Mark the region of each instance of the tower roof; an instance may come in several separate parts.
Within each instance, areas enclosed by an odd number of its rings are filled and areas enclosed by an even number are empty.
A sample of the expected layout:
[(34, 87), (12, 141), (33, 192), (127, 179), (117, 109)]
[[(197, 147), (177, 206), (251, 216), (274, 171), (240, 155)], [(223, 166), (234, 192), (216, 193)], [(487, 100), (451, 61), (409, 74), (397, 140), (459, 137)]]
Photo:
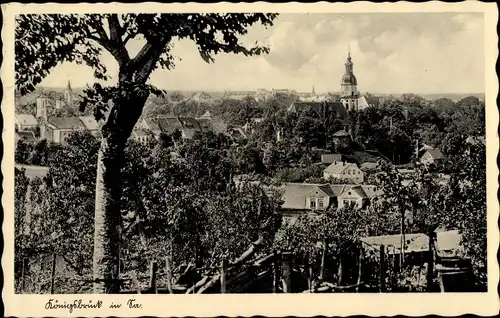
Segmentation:
[(342, 85), (357, 85), (357, 80), (354, 74), (352, 73), (345, 73), (342, 78)]
[(349, 46), (347, 59), (345, 65), (345, 72), (342, 78), (342, 85), (357, 85), (357, 80), (354, 74), (353, 73), (353, 65), (350, 53), (350, 46)]

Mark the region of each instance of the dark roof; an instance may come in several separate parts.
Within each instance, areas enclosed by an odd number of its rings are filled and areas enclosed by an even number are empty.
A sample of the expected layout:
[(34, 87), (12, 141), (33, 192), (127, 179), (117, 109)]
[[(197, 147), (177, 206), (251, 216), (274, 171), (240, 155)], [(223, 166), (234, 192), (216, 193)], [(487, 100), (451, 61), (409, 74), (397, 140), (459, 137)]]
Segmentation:
[(318, 184), (296, 183), (286, 183), (282, 186), (284, 190), (283, 195), (283, 202), (282, 209), (307, 210), (310, 208), (306, 206), (306, 199), (313, 190), (319, 190), (327, 196), (331, 198), (340, 196), (351, 190), (363, 198), (372, 198), (382, 194), (380, 190), (377, 190), (376, 186), (370, 185), (335, 184)]
[(333, 134), (334, 137), (350, 137), (349, 133), (344, 130), (340, 130)]
[(347, 85), (357, 85), (357, 80), (354, 74), (352, 73), (345, 73), (342, 78), (342, 84)]
[(58, 129), (74, 129), (83, 128), (85, 129), (86, 127), (82, 121), (77, 117), (51, 117), (49, 118), (48, 119), (48, 123), (54, 126)]
[(342, 162), (343, 160), (343, 155), (341, 154), (322, 154), (321, 157), (321, 162), (326, 164), (330, 164), (334, 162)]
[(33, 132), (31, 131), (18, 131), (20, 132), (16, 132), (16, 138), (17, 138), (24, 141), (32, 143), (35, 143), (37, 140)]
[(162, 118), (158, 118), (158, 125), (161, 131), (163, 132), (172, 133), (176, 130), (182, 131), (182, 124), (177, 118), (173, 117), (166, 117)]
[(20, 164), (16, 164), (14, 168), (20, 170), (25, 169), (25, 174), (27, 178), (32, 179), (36, 177), (42, 178), (46, 176), (48, 174), (49, 168), (44, 166), (24, 165)]
[(323, 112), (329, 113), (336, 112), (337, 117), (345, 121), (349, 118), (346, 110), (344, 106), (341, 102), (337, 101), (326, 101), (316, 102), (302, 101), (298, 101), (294, 103), (287, 109), (292, 112), (301, 112), (313, 110), (321, 116), (322, 116)]
[(160, 126), (159, 128), (158, 120), (156, 119), (151, 118), (148, 118), (144, 119), (144, 121), (145, 123), (151, 131), (160, 131)]
[(435, 148), (436, 149), (428, 149), (426, 152), (430, 154), (433, 159), (443, 159), (444, 157), (440, 150)]

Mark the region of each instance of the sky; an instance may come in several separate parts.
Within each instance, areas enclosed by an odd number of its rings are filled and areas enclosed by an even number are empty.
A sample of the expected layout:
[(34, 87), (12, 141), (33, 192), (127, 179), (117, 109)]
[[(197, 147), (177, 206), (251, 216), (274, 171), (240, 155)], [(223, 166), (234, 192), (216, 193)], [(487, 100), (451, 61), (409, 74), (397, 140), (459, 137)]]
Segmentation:
[[(260, 25), (252, 26), (246, 36), (242, 37), (242, 42), (250, 45), (256, 42), (262, 45), (268, 45), (271, 51), (266, 55), (251, 57), (227, 54), (215, 56), (215, 63), (208, 64), (201, 59), (195, 44), (187, 40), (174, 42), (173, 54), (177, 57), (175, 70), (156, 70), (149, 79), (152, 84), (163, 89), (205, 91), (272, 89), (286, 88), (304, 92), (311, 91), (313, 84), (317, 93), (339, 92), (341, 79), (345, 69), (344, 65), (349, 47), (354, 65), (354, 73), (358, 81), (358, 88), (361, 92), (398, 94), (405, 93), (429, 94), (438, 93), (482, 93), (485, 89), (484, 17), (482, 13), (324, 13), (305, 14), (281, 14), (272, 27), (265, 28)], [(47, 87), (64, 87), (70, 80), (73, 87), (81, 87), (94, 82), (92, 70), (85, 66), (66, 63), (56, 66), (40, 85)], [(101, 57), (112, 77), (111, 83), (116, 82), (117, 64), (108, 53)], [(127, 47), (132, 57), (138, 52), (143, 43), (138, 40), (130, 42)]]

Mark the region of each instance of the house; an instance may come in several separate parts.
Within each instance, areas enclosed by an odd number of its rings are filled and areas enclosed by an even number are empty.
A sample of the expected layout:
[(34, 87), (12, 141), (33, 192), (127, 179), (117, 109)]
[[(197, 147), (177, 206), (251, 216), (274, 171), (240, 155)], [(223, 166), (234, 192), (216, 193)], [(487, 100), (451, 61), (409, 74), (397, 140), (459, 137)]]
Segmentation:
[(203, 102), (207, 102), (212, 100), (212, 97), (208, 94), (204, 92), (197, 92), (192, 96), (192, 100), (199, 103)]
[[(461, 243), (462, 236), (458, 230), (450, 230), (446, 231), (435, 231), (434, 245), (437, 256), (444, 257), (452, 257), (456, 256), (463, 251), (463, 247)], [(390, 235), (367, 237), (360, 238), (360, 240), (366, 250), (380, 250), (380, 245), (384, 245), (387, 255), (393, 255), (400, 254), (402, 247), (402, 237), (399, 233), (398, 234)], [(429, 235), (422, 233), (404, 234), (405, 241), (404, 252), (407, 253), (425, 253), (429, 251)]]
[(225, 91), (222, 97), (222, 99), (241, 100), (251, 99), (252, 100), (256, 100), (256, 92), (250, 91)]
[(227, 135), (233, 139), (236, 142), (243, 140), (248, 139), (247, 135), (245, 133), (242, 128), (229, 128), (227, 132)]
[(87, 128), (79, 117), (51, 117), (47, 119), (47, 121), (41, 128), (41, 138), (56, 143), (63, 143), (70, 134), (76, 131), (86, 130)]
[(321, 163), (325, 164), (329, 164), (329, 165), (335, 162), (345, 162), (346, 160), (346, 158), (341, 154), (322, 154), (321, 157)]
[(324, 119), (328, 117), (333, 116), (345, 122), (348, 120), (348, 115), (346, 110), (342, 103), (333, 101), (325, 101), (317, 102), (313, 101), (309, 102), (297, 101), (291, 104), (286, 111), (293, 113), (298, 113), (314, 111), (319, 117), (319, 118)]
[(251, 118), (246, 124), (242, 126), (243, 131), (247, 134), (251, 134), (255, 133), (255, 127), (257, 126), (264, 121), (264, 118)]
[(364, 172), (360, 169), (356, 163), (337, 162), (333, 162), (332, 164), (327, 167), (324, 171), (323, 176), (325, 180), (332, 179), (336, 179), (348, 181), (358, 184), (363, 183), (364, 179)]
[(470, 136), (466, 139), (466, 143), (468, 144), (475, 145), (480, 143), (485, 146), (486, 146), (486, 141), (484, 136)]
[[(39, 179), (43, 180), (48, 181), (46, 178), (50, 168), (43, 166), (26, 165), (20, 164), (15, 164), (15, 173), (24, 173), (24, 175), (29, 181), (26, 191), (24, 206), (25, 209), (24, 220), (22, 223), (23, 228), (20, 230), (24, 233), (27, 234), (37, 229), (36, 219), (31, 218), (33, 215), (42, 213), (47, 210), (47, 200), (43, 198), (39, 203), (35, 203), (31, 201), (31, 193), (33, 190), (34, 184), (34, 180)], [(37, 185), (41, 188), (47, 186), (48, 182), (43, 182)]]
[(333, 139), (333, 143), (336, 149), (345, 149), (350, 148), (352, 139), (351, 138), (350, 134), (345, 129), (335, 132), (332, 137)]
[(361, 164), (360, 169), (363, 171), (367, 172), (369, 171), (373, 171), (377, 170), (378, 167), (378, 163), (376, 162), (365, 162)]
[(98, 123), (93, 116), (81, 116), (79, 118), (85, 126), (88, 131), (93, 135), (96, 136), (98, 133), (100, 128)]
[(137, 125), (138, 130), (139, 129), (143, 129), (152, 132), (156, 139), (160, 135), (161, 131), (160, 127), (158, 123), (158, 119), (148, 118), (146, 118), (141, 121), (140, 125)]
[(63, 93), (53, 91), (49, 92), (44, 92), (42, 91), (36, 100), (36, 118), (45, 117), (45, 118), (51, 115), (54, 111), (63, 107), (63, 106), (74, 107), (80, 99), (80, 96), (79, 96), (73, 92), (70, 81), (68, 81), (67, 87)]
[(205, 119), (210, 120), (212, 119), (212, 115), (211, 115), (210, 111), (207, 110), (203, 115), (195, 119), (198, 119), (196, 120)]
[(133, 140), (135, 140), (141, 143), (146, 143), (153, 138), (152, 133), (148, 133), (148, 132), (142, 129), (134, 129), (132, 132), (131, 136)]
[(436, 149), (427, 149), (421, 157), (420, 159), (420, 163), (430, 165), (428, 164), (433, 164), (439, 161), (440, 160), (444, 159), (444, 156), (439, 149), (435, 148)]
[(282, 209), (284, 217), (288, 218), (303, 214), (320, 212), (333, 205), (338, 208), (341, 208), (354, 202), (356, 207), (362, 208), (369, 204), (373, 198), (382, 194), (375, 186), (369, 185), (335, 184), (318, 184), (296, 183), (285, 183), (282, 188), (283, 192), (283, 200)]
[(374, 197), (381, 195), (381, 191), (377, 190), (377, 186), (367, 185), (353, 185), (343, 189), (337, 198), (338, 206), (339, 209), (348, 207), (363, 208), (369, 205)]
[(16, 131), (22, 131), (29, 130), (36, 131), (38, 126), (38, 122), (34, 115), (30, 114), (16, 114), (15, 117), (15, 127)]
[(17, 131), (15, 134), (15, 142), (17, 146), (17, 142), (21, 140), (25, 143), (34, 144), (37, 142), (37, 139), (33, 131)]

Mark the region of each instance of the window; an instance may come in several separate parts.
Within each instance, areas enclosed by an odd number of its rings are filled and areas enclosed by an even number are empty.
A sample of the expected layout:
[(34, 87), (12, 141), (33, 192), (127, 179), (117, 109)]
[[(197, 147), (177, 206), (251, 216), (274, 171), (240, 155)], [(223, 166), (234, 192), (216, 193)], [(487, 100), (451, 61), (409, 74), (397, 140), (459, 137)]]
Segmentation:
[(310, 200), (310, 208), (316, 208), (316, 202), (314, 200)]
[(323, 203), (323, 199), (318, 199), (318, 208), (323, 208), (324, 207)]

